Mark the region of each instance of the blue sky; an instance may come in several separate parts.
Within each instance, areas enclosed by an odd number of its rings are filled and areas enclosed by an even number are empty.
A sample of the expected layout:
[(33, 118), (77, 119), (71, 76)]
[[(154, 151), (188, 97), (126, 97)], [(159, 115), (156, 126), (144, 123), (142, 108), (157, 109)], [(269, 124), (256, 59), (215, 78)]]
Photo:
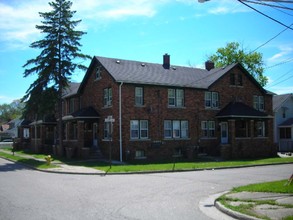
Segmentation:
[[(162, 56), (166, 53), (170, 54), (171, 64), (175, 65), (190, 66), (203, 68), (208, 56), (214, 54), (219, 47), (223, 47), (229, 42), (238, 42), (248, 51), (254, 50), (272, 38), (285, 29), (285, 27), (263, 16), (235, 0), (211, 0), (205, 3), (200, 3), (196, 0), (126, 0), (122, 1), (114, 0), (73, 0), (72, 9), (77, 11), (73, 19), (83, 19), (77, 29), (88, 32), (82, 39), (82, 52), (91, 56), (101, 56), (142, 61), (147, 62), (162, 63)], [(51, 10), (47, 0), (0, 0), (0, 104), (8, 103), (23, 96), (36, 77), (23, 78), (24, 69), (22, 67), (26, 61), (39, 55), (40, 51), (28, 46), (33, 42), (43, 37), (35, 27), (41, 20), (37, 12), (45, 12)], [(269, 78), (269, 82), (265, 88), (278, 94), (293, 93), (293, 29), (288, 29), (256, 51), (262, 53), (266, 68), (264, 74)], [(254, 4), (249, 4), (255, 8), (284, 24), (293, 28), (293, 11)], [(80, 82), (85, 73), (78, 70), (72, 77), (72, 81)], [(276, 4), (281, 7), (288, 7), (293, 8), (293, 4), (283, 4)], [(90, 61), (84, 62), (87, 67)]]

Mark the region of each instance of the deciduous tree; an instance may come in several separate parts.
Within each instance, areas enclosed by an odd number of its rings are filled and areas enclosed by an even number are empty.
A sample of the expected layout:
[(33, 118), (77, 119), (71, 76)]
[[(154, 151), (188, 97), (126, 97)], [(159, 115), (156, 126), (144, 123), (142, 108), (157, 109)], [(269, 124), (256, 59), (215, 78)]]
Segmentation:
[(263, 75), (264, 69), (264, 63), (262, 59), (262, 54), (257, 52), (251, 52), (247, 51), (242, 48), (240, 48), (240, 44), (236, 42), (230, 42), (232, 43), (227, 43), (226, 47), (218, 48), (217, 52), (213, 55), (210, 56), (209, 59), (215, 62), (215, 66), (217, 67), (221, 67), (229, 65), (235, 63), (241, 63), (252, 76), (259, 82), (261, 86), (265, 86), (266, 85), (268, 81), (267, 77)]

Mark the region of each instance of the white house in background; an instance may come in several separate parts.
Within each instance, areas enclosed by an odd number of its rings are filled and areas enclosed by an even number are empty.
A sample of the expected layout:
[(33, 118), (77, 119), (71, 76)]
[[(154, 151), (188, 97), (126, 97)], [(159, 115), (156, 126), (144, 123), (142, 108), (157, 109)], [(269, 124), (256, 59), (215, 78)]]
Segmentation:
[(278, 144), (280, 153), (281, 152), (293, 152), (293, 93), (288, 93), (290, 94), (277, 95), (273, 96), (273, 100), (274, 122), (274, 142)]
[(18, 119), (14, 119), (8, 122), (9, 127), (10, 128), (6, 130), (6, 134), (7, 132), (10, 136), (11, 137), (13, 138), (18, 137), (18, 128), (22, 122), (24, 120), (22, 119), (16, 118)]

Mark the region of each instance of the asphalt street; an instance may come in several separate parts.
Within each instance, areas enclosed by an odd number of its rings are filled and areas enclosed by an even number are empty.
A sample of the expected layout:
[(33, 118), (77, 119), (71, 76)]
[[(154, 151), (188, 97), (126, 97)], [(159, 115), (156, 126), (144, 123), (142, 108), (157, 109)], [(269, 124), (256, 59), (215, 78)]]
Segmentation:
[(230, 219), (224, 215), (216, 211), (211, 203), (213, 196), (241, 185), (266, 181), (270, 181), (289, 178), (293, 170), (292, 164), (286, 165), (265, 166), (245, 168), (201, 171), (170, 173), (114, 175), (101, 176), (97, 175), (81, 175), (46, 173), (29, 169), (19, 164), (16, 164), (0, 158), (0, 219), (92, 219), (178, 219), (182, 220), (189, 219), (198, 219), (202, 220), (213, 219)]

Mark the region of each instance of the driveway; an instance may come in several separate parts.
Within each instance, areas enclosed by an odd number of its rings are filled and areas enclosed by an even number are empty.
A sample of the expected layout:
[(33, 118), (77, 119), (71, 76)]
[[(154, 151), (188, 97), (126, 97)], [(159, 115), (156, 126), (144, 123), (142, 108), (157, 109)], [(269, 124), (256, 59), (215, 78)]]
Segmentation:
[(102, 176), (92, 175), (78, 175), (45, 173), (28, 169), (18, 164), (13, 163), (0, 158), (0, 208), (1, 218), (6, 219), (120, 219), (178, 219), (182, 220), (189, 219), (226, 219), (222, 216), (214, 216), (209, 214), (209, 205), (203, 208), (205, 202), (214, 194), (229, 190), (233, 187), (247, 184), (288, 178), (292, 173), (292, 165), (281, 165), (230, 169), (175, 173), (115, 175)]

